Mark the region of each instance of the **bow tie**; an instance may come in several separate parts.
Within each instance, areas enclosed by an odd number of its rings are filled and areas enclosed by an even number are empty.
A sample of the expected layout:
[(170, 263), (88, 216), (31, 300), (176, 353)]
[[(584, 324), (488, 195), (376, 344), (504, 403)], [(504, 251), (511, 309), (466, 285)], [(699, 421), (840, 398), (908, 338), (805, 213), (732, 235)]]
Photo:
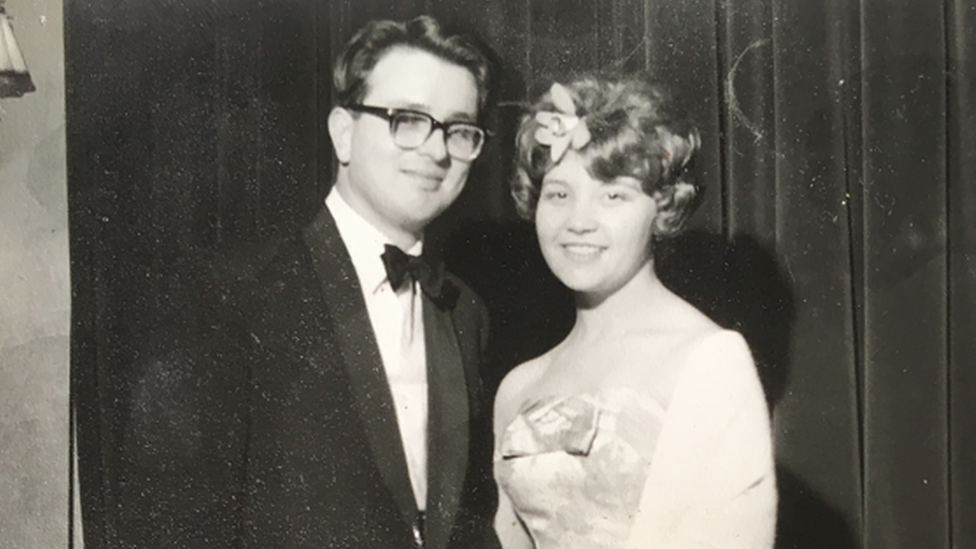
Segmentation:
[(441, 307), (453, 307), (457, 297), (458, 289), (444, 278), (444, 269), (441, 263), (432, 264), (422, 256), (414, 256), (407, 254), (398, 247), (393, 245), (387, 244), (381, 258), (384, 264), (389, 282), (394, 291), (399, 291), (410, 278), (419, 283), (423, 292)]

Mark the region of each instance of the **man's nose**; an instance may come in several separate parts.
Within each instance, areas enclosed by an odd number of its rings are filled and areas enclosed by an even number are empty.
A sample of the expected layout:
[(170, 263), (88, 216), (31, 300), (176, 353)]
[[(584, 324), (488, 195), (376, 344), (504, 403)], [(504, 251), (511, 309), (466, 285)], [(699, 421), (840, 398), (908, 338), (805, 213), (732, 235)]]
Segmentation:
[(435, 128), (428, 137), (426, 141), (418, 148), (418, 151), (428, 156), (438, 163), (443, 163), (447, 161), (448, 157), (446, 142), (446, 136), (442, 128)]

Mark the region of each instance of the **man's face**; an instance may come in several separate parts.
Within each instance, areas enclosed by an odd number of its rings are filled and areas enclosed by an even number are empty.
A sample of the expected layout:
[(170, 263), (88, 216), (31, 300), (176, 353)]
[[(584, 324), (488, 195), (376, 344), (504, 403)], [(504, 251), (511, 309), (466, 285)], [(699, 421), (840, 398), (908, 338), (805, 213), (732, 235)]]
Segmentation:
[[(435, 130), (420, 147), (407, 151), (394, 144), (388, 121), (377, 115), (347, 112), (350, 117), (344, 131), (332, 137), (342, 165), (336, 189), (358, 213), (394, 239), (403, 234), (419, 236), (427, 225), (453, 202), (463, 189), (470, 167), (470, 161), (462, 161), (448, 156), (442, 129)], [(363, 105), (421, 111), (443, 122), (461, 121), (477, 122), (478, 92), (474, 76), (465, 68), (418, 49), (399, 47), (391, 50), (382, 56), (368, 77)]]

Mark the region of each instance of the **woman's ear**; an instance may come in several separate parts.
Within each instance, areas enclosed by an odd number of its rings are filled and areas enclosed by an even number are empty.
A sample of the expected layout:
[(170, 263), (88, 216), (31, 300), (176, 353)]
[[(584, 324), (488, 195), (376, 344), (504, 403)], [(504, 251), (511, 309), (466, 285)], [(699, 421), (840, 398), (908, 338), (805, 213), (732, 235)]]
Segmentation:
[(350, 161), (352, 148), (351, 141), (354, 121), (352, 115), (346, 108), (336, 106), (330, 113), (328, 119), (328, 127), (329, 133), (337, 159), (342, 164), (346, 164)]

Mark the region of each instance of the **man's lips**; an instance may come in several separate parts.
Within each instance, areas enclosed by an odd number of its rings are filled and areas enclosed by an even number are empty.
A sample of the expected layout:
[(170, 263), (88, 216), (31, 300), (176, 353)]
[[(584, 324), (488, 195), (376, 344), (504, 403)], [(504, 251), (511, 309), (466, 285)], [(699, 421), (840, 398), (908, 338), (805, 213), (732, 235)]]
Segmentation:
[(412, 177), (436, 183), (440, 183), (445, 177), (447, 173), (440, 171), (427, 170), (419, 169), (407, 169), (402, 172)]

